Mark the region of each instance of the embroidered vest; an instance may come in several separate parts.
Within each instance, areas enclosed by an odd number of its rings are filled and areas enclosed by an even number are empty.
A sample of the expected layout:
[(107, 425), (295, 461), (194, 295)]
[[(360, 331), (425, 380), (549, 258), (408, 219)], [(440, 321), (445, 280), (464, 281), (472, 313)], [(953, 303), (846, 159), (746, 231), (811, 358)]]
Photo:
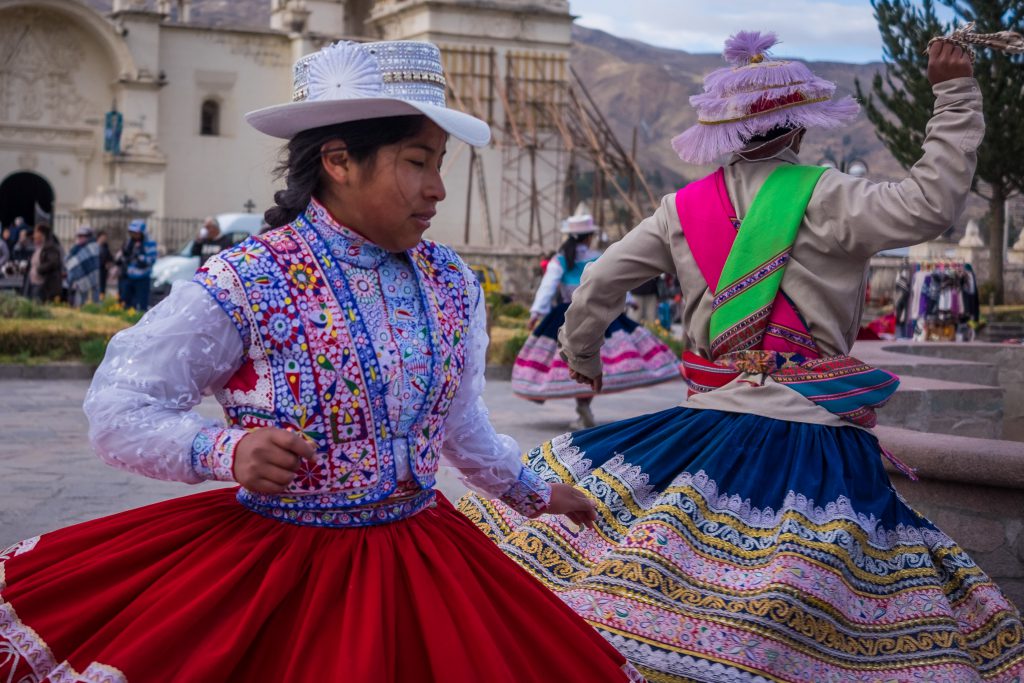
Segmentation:
[(568, 303), (571, 299), (574, 292), (580, 286), (583, 273), (585, 268), (591, 263), (597, 260), (599, 254), (589, 256), (581, 259), (577, 259), (572, 269), (568, 269), (566, 260), (563, 254), (560, 253), (555, 257), (563, 269), (563, 274), (558, 285), (558, 293), (560, 298), (563, 303)]
[(239, 499), (253, 507), (272, 508), (273, 517), (326, 516), (382, 501), (397, 489), (395, 457), (407, 454), (414, 481), (425, 490), (434, 485), (448, 409), (459, 386), (465, 360), (465, 338), (469, 322), (469, 287), (459, 257), (449, 248), (425, 240), (408, 253), (417, 277), (430, 334), (432, 354), (431, 384), (419, 415), (406, 434), (394, 434), (389, 420), (381, 372), (371, 339), (376, 325), (385, 324), (382, 298), (369, 291), (353, 292), (340, 264), (319, 231), (332, 229), (318, 226), (309, 211), (291, 224), (251, 239), (211, 258), (195, 277), (216, 299), (238, 328), (246, 345), (246, 361), (217, 396), (231, 425), (243, 428), (278, 427), (296, 431), (317, 446), (317, 464), (301, 463), (299, 474), (281, 497), (242, 491)]

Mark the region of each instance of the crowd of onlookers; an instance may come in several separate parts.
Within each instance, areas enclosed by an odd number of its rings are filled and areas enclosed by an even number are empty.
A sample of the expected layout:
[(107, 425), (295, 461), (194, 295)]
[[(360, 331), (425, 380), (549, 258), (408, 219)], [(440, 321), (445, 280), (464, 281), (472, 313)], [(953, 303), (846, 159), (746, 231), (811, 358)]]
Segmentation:
[(73, 244), (66, 248), (61, 244), (49, 224), (41, 222), (32, 227), (19, 217), (0, 231), (0, 279), (6, 288), (38, 302), (62, 301), (76, 307), (92, 302), (98, 302), (107, 292), (108, 282), (117, 281), (119, 299), (125, 308), (148, 309), (148, 294), (151, 271), (157, 257), (156, 243), (146, 238), (146, 226), (143, 220), (132, 221), (128, 228), (128, 237), (116, 255), (111, 252), (106, 233), (84, 225), (77, 228)]
[[(74, 244), (65, 250), (48, 223), (27, 224), (21, 216), (5, 227), (0, 234), (0, 289), (12, 291), (40, 302), (62, 301), (76, 307), (92, 302), (97, 302), (107, 294), (108, 283), (116, 284), (118, 301), (126, 308), (144, 311), (149, 308), (153, 269), (158, 256), (157, 243), (149, 237), (146, 221), (142, 219), (131, 220), (127, 228), (127, 237), (117, 253), (111, 251), (106, 232), (83, 225), (76, 229)], [(222, 233), (217, 217), (207, 216), (191, 244), (190, 255), (197, 257), (201, 266), (212, 256), (231, 246), (231, 236)], [(264, 231), (270, 228), (264, 224)]]

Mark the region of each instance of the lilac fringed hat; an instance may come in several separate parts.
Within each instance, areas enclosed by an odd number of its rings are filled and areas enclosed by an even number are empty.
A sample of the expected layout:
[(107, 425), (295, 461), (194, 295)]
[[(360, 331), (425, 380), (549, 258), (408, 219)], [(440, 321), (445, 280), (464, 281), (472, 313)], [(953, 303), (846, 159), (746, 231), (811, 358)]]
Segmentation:
[(761, 135), (779, 127), (836, 127), (856, 116), (860, 106), (850, 97), (832, 100), (836, 85), (814, 75), (803, 62), (772, 59), (767, 51), (779, 41), (772, 32), (741, 31), (727, 39), (723, 56), (732, 66), (719, 69), (709, 74), (704, 80), (704, 93), (690, 97), (689, 101), (698, 111), (698, 123), (672, 139), (672, 146), (684, 162), (699, 164), (709, 163), (721, 155), (739, 150), (754, 136)]

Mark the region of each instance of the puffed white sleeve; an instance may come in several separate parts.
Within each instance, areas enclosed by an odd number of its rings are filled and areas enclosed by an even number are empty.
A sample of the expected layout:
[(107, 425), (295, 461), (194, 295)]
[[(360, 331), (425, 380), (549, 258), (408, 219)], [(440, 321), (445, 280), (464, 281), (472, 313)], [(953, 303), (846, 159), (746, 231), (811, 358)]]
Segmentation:
[(551, 495), (550, 485), (522, 464), (520, 447), (512, 437), (497, 433), (490, 421), (483, 397), (488, 340), (485, 309), (479, 287), (472, 275), (467, 274), (472, 289), (470, 305), (472, 312), (468, 333), (465, 366), (460, 386), (449, 409), (442, 455), (445, 461), (459, 470), (464, 483), (477, 492), (489, 498), (498, 498), (525, 516), (536, 516), (546, 509)]
[(205, 395), (223, 386), (244, 361), (245, 351), (240, 331), (205, 288), (194, 282), (176, 283), (170, 295), (147, 313), (136, 325), (113, 336), (87, 393), (83, 407), (89, 422), (89, 437), (94, 450), (107, 464), (157, 479), (197, 483), (206, 479), (232, 481), (234, 451), (245, 430), (225, 428), (222, 422), (205, 418), (193, 409)]

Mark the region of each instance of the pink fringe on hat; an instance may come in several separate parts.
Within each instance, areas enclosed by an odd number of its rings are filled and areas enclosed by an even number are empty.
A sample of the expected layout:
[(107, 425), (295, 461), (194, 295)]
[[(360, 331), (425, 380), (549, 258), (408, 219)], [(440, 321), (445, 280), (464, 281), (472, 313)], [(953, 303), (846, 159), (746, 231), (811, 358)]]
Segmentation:
[(698, 110), (698, 123), (672, 139), (672, 146), (682, 160), (689, 163), (706, 164), (724, 154), (741, 149), (751, 137), (763, 134), (777, 127), (836, 127), (854, 118), (860, 107), (851, 97), (833, 100), (836, 85), (814, 75), (803, 62), (769, 59), (768, 50), (778, 42), (776, 35), (770, 32), (740, 31), (726, 41), (723, 57), (733, 65), (714, 71), (704, 79), (704, 93), (690, 97), (690, 103)]

